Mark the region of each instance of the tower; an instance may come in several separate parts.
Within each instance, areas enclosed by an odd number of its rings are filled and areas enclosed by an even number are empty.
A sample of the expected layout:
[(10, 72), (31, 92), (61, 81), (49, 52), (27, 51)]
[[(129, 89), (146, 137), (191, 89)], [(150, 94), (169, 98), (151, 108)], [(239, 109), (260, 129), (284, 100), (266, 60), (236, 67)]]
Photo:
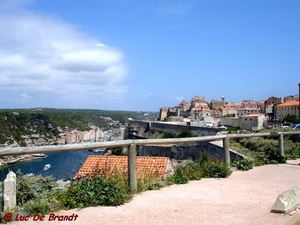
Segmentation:
[(225, 106), (225, 96), (222, 96), (221, 99), (223, 106)]

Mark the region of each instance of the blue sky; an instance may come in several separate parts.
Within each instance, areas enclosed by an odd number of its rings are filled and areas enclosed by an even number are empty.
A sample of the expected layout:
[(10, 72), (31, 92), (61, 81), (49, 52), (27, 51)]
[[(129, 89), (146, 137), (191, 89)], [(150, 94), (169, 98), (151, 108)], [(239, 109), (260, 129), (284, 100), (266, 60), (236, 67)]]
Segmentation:
[(298, 94), (298, 84), (300, 80), (300, 1), (296, 0), (110, 0), (0, 0), (0, 108), (22, 108), (39, 107), (103, 109), (145, 111), (157, 111), (162, 107), (174, 107), (183, 100), (189, 101), (196, 95), (204, 96), (208, 102), (225, 96), (226, 100), (237, 102), (245, 99), (264, 100), (271, 96), (281, 97)]

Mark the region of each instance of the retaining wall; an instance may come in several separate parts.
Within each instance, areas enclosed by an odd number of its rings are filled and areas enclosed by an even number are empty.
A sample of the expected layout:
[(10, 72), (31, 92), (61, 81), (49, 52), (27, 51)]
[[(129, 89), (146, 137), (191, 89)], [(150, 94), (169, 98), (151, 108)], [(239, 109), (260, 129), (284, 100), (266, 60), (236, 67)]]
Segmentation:
[[(163, 145), (158, 146), (148, 145), (140, 146), (139, 155), (142, 156), (164, 156), (168, 157), (172, 159), (180, 160), (191, 159), (193, 160), (198, 158), (206, 151), (209, 157), (215, 157), (224, 162), (225, 162), (225, 157), (223, 147), (214, 144), (209, 142), (201, 142), (199, 143), (194, 143), (179, 145)], [(237, 153), (233, 151), (230, 151), (230, 160), (234, 160), (238, 158), (243, 158), (243, 155)]]

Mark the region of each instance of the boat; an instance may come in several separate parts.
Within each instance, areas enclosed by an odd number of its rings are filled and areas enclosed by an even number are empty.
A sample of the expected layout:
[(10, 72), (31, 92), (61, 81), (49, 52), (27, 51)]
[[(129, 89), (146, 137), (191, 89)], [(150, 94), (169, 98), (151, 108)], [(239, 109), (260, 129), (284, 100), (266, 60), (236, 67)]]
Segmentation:
[(103, 148), (99, 148), (101, 149), (94, 149), (93, 152), (104, 152), (106, 150)]
[(49, 164), (47, 164), (45, 165), (43, 170), (45, 170), (45, 171), (51, 168), (51, 165)]
[(34, 158), (40, 159), (44, 159), (47, 158), (47, 155), (43, 153), (38, 153), (30, 155)]
[(30, 173), (26, 175), (29, 177), (32, 178), (34, 177), (34, 174), (32, 173)]

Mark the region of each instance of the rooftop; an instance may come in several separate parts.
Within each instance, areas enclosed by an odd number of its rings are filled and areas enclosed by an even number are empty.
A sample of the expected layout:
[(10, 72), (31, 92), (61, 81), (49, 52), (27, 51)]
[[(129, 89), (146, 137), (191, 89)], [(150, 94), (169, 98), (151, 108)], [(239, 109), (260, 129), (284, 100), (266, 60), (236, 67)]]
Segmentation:
[[(94, 155), (90, 155), (83, 164), (75, 177), (78, 178), (91, 174), (96, 173), (103, 177), (107, 177), (111, 175), (116, 171), (127, 174), (128, 168), (128, 156), (116, 156)], [(167, 168), (170, 161), (168, 157), (156, 157), (140, 156), (136, 156), (137, 172), (137, 178), (139, 179), (144, 178), (148, 176), (158, 176), (163, 179), (167, 172)]]
[(299, 101), (289, 101), (282, 103), (276, 106), (278, 107), (293, 106), (298, 106), (299, 105)]

